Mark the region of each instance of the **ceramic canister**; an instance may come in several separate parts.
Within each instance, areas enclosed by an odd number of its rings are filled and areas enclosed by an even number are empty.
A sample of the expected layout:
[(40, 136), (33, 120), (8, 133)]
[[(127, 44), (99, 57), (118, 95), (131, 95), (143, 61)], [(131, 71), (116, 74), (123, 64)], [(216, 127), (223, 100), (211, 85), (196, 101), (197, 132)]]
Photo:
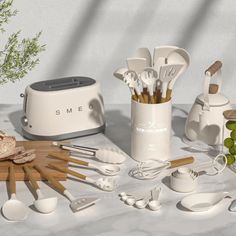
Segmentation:
[(134, 160), (139, 161), (144, 161), (152, 159), (156, 160), (160, 160), (164, 161), (170, 159), (170, 150), (171, 128), (171, 100), (165, 103), (151, 104), (139, 103), (133, 100), (132, 99), (131, 110), (131, 156)]

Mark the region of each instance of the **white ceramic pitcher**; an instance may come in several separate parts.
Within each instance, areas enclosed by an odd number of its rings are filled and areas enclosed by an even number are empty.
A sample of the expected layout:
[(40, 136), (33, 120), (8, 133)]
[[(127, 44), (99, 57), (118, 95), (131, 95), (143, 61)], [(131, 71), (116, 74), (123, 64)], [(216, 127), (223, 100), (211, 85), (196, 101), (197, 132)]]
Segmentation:
[[(217, 61), (209, 67), (205, 72), (204, 90), (202, 94), (197, 97), (190, 111), (186, 122), (185, 129), (185, 133), (188, 138), (193, 141), (200, 140), (210, 145), (217, 145), (222, 143), (223, 129), (223, 121), (224, 123), (223, 113), (225, 110), (232, 109), (229, 101), (221, 92), (222, 78), (221, 71), (222, 63), (219, 61)], [(210, 84), (213, 74), (217, 74), (217, 83)], [(226, 137), (229, 135), (225, 132)]]

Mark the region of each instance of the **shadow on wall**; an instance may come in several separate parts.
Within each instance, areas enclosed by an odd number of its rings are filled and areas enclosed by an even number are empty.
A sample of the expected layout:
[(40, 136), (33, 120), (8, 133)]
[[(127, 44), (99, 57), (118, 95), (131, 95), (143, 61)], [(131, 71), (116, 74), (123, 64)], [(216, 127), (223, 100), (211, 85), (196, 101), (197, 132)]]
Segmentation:
[(15, 111), (11, 113), (9, 113), (8, 117), (14, 128), (15, 132), (21, 135), (22, 137), (23, 135), (21, 128), (21, 117), (23, 116), (23, 112), (22, 110), (18, 110), (16, 111)]
[[(188, 112), (180, 108), (173, 105), (172, 108), (172, 124), (173, 136), (179, 137), (181, 140), (185, 134), (185, 124), (187, 119), (188, 113)], [(174, 113), (178, 113), (176, 112), (180, 112), (184, 114), (184, 116), (181, 116), (173, 115)]]
[(188, 24), (186, 24), (185, 29), (184, 29), (180, 39), (176, 41), (178, 42), (178, 44), (180, 47), (189, 48), (194, 38), (196, 33), (198, 33), (197, 29), (200, 28), (201, 25), (205, 23), (205, 19), (209, 17), (210, 16), (209, 13), (210, 8), (213, 8), (215, 4), (219, 2), (220, 1), (214, 0), (210, 0), (208, 1), (202, 0), (198, 10), (197, 8), (194, 14)]
[[(104, 65), (104, 69), (98, 77), (110, 79), (107, 75), (114, 76), (112, 75), (114, 71), (118, 66), (120, 64), (124, 61), (124, 58), (128, 55), (126, 54), (130, 52), (135, 53), (134, 52), (137, 48), (141, 46), (140, 43), (145, 34), (148, 30), (148, 26), (150, 22), (155, 15), (156, 14), (158, 5), (160, 5), (161, 1), (157, 1), (151, 1), (151, 4), (147, 4), (147, 2), (143, 0), (139, 7), (140, 10), (137, 10), (131, 22), (129, 22), (126, 26), (125, 24), (126, 29), (123, 33), (121, 38), (120, 39), (116, 44), (116, 45), (109, 55), (111, 57), (107, 60), (108, 64)], [(121, 59), (117, 56), (120, 55), (123, 54), (122, 59), (122, 61), (119, 60)], [(128, 50), (129, 52), (127, 52), (127, 48)]]
[(123, 116), (119, 110), (108, 110), (110, 111), (106, 111), (105, 115), (107, 124), (107, 128), (105, 132), (106, 137), (108, 137), (111, 141), (117, 145), (118, 143), (119, 148), (129, 155), (130, 155), (131, 134), (130, 119), (130, 118)]
[(87, 38), (87, 33), (90, 29), (90, 28), (94, 23), (97, 19), (97, 16), (101, 13), (97, 10), (108, 1), (106, 0), (97, 0), (95, 1), (88, 1), (89, 5), (83, 15), (83, 19), (81, 21), (80, 19), (80, 15), (78, 15), (79, 17), (77, 21), (79, 23), (77, 27), (74, 27), (74, 29), (72, 33), (67, 37), (70, 39), (67, 43), (62, 49), (60, 55), (58, 55), (57, 59), (54, 63), (55, 67), (54, 65), (49, 73), (49, 77), (53, 77), (56, 74), (63, 75), (67, 73), (69, 68), (72, 61), (74, 61), (74, 57), (80, 54), (80, 49), (83, 48), (84, 42), (86, 42)]

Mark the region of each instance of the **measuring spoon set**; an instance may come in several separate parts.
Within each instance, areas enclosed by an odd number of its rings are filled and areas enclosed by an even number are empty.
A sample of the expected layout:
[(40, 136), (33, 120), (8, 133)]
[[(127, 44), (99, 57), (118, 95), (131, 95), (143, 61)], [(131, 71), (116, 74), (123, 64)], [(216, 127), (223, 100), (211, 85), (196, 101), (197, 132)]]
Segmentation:
[(172, 96), (172, 91), (175, 83), (179, 76), (184, 73), (190, 63), (190, 59), (189, 55), (186, 50), (173, 46), (163, 46), (154, 48), (153, 60), (151, 54), (148, 48), (138, 48), (134, 56), (134, 57), (127, 58), (126, 62), (127, 64), (127, 68), (119, 68), (112, 74), (117, 78), (121, 80), (126, 83), (130, 90), (132, 99), (138, 102), (143, 103), (148, 103), (153, 104), (166, 102), (170, 100)]
[(146, 193), (139, 195), (141, 194), (127, 194), (126, 192), (122, 192), (119, 194), (120, 198), (120, 200), (126, 203), (127, 205), (136, 207), (138, 209), (142, 209), (146, 208), (150, 210), (155, 211), (159, 210), (161, 207), (161, 205), (159, 199), (161, 188), (159, 187), (155, 187)]

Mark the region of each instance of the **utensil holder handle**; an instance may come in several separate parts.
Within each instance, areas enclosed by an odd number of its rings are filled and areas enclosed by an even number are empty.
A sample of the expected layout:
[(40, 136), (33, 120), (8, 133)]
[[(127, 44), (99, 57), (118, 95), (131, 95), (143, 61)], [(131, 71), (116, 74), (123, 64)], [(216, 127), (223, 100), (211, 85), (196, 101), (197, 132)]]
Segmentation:
[(51, 156), (57, 159), (66, 161), (81, 165), (86, 166), (90, 165), (89, 164), (88, 162), (81, 160), (77, 160), (79, 159), (72, 158), (64, 154), (56, 152), (52, 152), (48, 154), (50, 155), (48, 156)]
[(36, 180), (34, 178), (30, 169), (27, 165), (24, 165), (23, 168), (27, 175), (30, 181), (32, 186), (35, 190), (39, 189), (39, 185), (38, 185)]
[(62, 193), (64, 193), (64, 192), (66, 189), (60, 182), (55, 179), (46, 171), (38, 165), (35, 165), (34, 167), (42, 176), (44, 178), (50, 182), (56, 189)]
[(175, 160), (170, 161), (170, 168), (173, 168), (188, 164), (190, 164), (194, 162), (194, 158), (191, 156), (189, 157), (183, 158)]
[(205, 72), (205, 74), (209, 76), (213, 76), (217, 71), (221, 69), (222, 65), (222, 62), (220, 61), (215, 61)]
[(16, 192), (16, 186), (15, 173), (14, 166), (12, 163), (9, 167), (9, 189), (11, 194), (15, 194)]
[(66, 173), (71, 174), (71, 175), (76, 177), (80, 179), (86, 180), (87, 177), (84, 175), (69, 169), (64, 167), (61, 167), (57, 165), (53, 164), (49, 164), (48, 166), (60, 171)]

